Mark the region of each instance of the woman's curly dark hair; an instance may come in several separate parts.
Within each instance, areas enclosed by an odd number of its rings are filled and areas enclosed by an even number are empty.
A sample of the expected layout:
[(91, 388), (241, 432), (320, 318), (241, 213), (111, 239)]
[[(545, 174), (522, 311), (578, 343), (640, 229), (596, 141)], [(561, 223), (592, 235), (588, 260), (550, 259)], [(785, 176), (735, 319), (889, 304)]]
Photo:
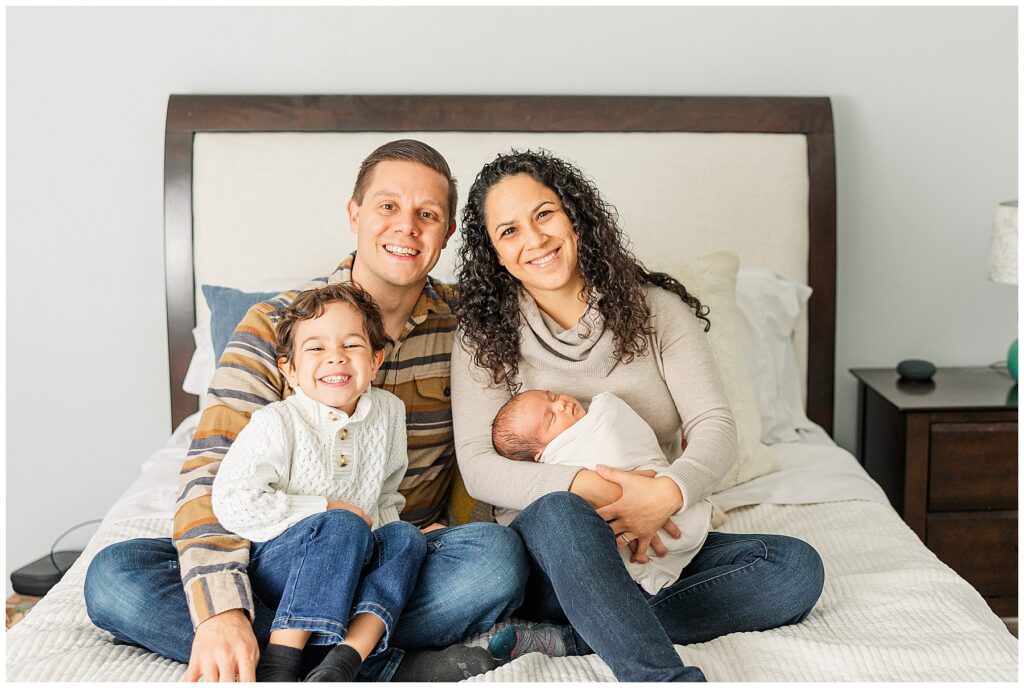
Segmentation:
[(577, 235), (579, 267), (585, 283), (582, 294), (588, 294), (589, 306), (595, 305), (614, 335), (616, 359), (626, 363), (646, 353), (651, 333), (650, 310), (644, 298), (642, 286), (649, 283), (676, 293), (710, 329), (709, 309), (668, 274), (648, 271), (633, 254), (619, 225), (617, 210), (601, 197), (595, 185), (578, 168), (544, 151), (512, 151), (507, 155), (502, 154), (480, 171), (470, 189), (462, 217), (462, 236), (457, 273), (460, 296), (455, 308), (468, 350), (472, 350), (475, 365), (490, 372), (494, 385), (504, 382), (513, 396), (521, 386), (518, 375), (521, 318), (518, 303), (520, 284), (499, 262), (486, 228), (484, 205), (489, 191), (504, 178), (525, 173), (556, 193)]

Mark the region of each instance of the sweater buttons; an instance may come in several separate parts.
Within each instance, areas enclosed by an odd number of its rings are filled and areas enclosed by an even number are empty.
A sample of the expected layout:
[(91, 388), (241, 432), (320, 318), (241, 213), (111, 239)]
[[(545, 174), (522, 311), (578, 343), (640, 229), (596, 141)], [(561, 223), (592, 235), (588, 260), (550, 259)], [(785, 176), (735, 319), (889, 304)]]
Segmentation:
[(348, 458), (346, 454), (341, 454), (338, 458), (338, 467), (344, 467), (348, 465)]
[(328, 413), (328, 418), (332, 421), (337, 421), (338, 419), (338, 415), (334, 412), (333, 411)]
[(338, 435), (341, 440), (346, 440), (348, 435), (347, 430), (348, 429), (344, 428), (339, 431)]

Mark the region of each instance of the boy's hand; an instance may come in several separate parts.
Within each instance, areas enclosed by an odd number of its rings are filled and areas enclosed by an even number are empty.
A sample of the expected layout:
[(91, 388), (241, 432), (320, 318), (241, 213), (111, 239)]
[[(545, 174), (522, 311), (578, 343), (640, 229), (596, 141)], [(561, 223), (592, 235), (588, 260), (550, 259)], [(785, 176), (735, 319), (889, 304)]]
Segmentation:
[(200, 623), (196, 630), (188, 668), (182, 680), (195, 683), (201, 676), (204, 682), (233, 682), (238, 681), (255, 682), (255, 669), (259, 656), (259, 647), (247, 614), (242, 609), (233, 609), (211, 617)]
[(349, 511), (360, 517), (368, 526), (372, 527), (372, 521), (368, 515), (361, 509), (359, 507), (347, 502), (342, 502), (328, 502), (327, 506), (327, 510), (339, 509)]
[(433, 531), (446, 528), (446, 526), (440, 523), (433, 523), (421, 529), (421, 533), (426, 534)]

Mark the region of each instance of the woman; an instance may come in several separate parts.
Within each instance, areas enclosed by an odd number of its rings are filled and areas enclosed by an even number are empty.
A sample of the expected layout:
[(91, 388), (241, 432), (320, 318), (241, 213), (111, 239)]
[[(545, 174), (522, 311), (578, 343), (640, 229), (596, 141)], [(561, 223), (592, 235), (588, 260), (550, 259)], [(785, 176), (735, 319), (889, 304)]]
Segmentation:
[[(677, 534), (668, 518), (679, 509), (707, 497), (737, 457), (735, 424), (704, 335), (709, 325), (706, 308), (671, 276), (648, 271), (628, 250), (614, 210), (577, 168), (548, 154), (528, 152), (499, 156), (478, 174), (464, 208), (459, 284), (460, 332), (452, 359), (454, 425), (458, 462), (471, 495), (498, 507), (498, 519), (520, 534), (532, 558), (525, 605), (517, 615), (564, 625), (504, 629), (490, 644), (495, 653), (512, 658), (533, 650), (556, 656), (598, 653), (620, 681), (704, 681), (700, 668), (683, 666), (672, 645), (706, 641), (731, 632), (763, 630), (803, 620), (820, 597), (824, 572), (817, 551), (800, 540), (783, 536), (710, 533), (677, 581), (651, 596), (634, 584), (615, 549), (629, 545), (637, 562), (665, 551), (656, 531)], [(657, 476), (506, 460), (493, 451), (490, 422), (512, 394), (529, 389), (557, 390), (587, 402), (598, 392), (612, 391), (634, 408), (655, 431), (670, 466)]]

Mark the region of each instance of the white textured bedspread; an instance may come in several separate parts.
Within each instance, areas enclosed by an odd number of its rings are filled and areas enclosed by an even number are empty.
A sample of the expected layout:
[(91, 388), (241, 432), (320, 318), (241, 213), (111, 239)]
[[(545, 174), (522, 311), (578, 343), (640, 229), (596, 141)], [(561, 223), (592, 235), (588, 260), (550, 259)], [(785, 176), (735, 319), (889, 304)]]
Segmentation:
[[(685, 662), (700, 666), (710, 681), (1016, 681), (1018, 676), (1017, 642), (976, 591), (929, 552), (889, 506), (868, 500), (782, 506), (769, 504), (732, 510), (723, 531), (791, 534), (813, 543), (823, 557), (827, 577), (821, 600), (803, 624), (765, 632), (732, 634), (707, 643), (677, 648)], [(8, 681), (106, 680), (111, 681), (179, 681), (186, 667), (138, 648), (112, 644), (110, 635), (92, 626), (85, 611), (82, 588), (88, 560), (103, 546), (130, 537), (168, 536), (170, 519), (154, 518), (105, 523), (68, 575), (6, 636)], [(552, 659), (533, 653), (472, 680), (484, 681), (612, 681), (610, 670), (595, 656)], [(487, 634), (467, 640), (467, 644), (485, 645)]]

